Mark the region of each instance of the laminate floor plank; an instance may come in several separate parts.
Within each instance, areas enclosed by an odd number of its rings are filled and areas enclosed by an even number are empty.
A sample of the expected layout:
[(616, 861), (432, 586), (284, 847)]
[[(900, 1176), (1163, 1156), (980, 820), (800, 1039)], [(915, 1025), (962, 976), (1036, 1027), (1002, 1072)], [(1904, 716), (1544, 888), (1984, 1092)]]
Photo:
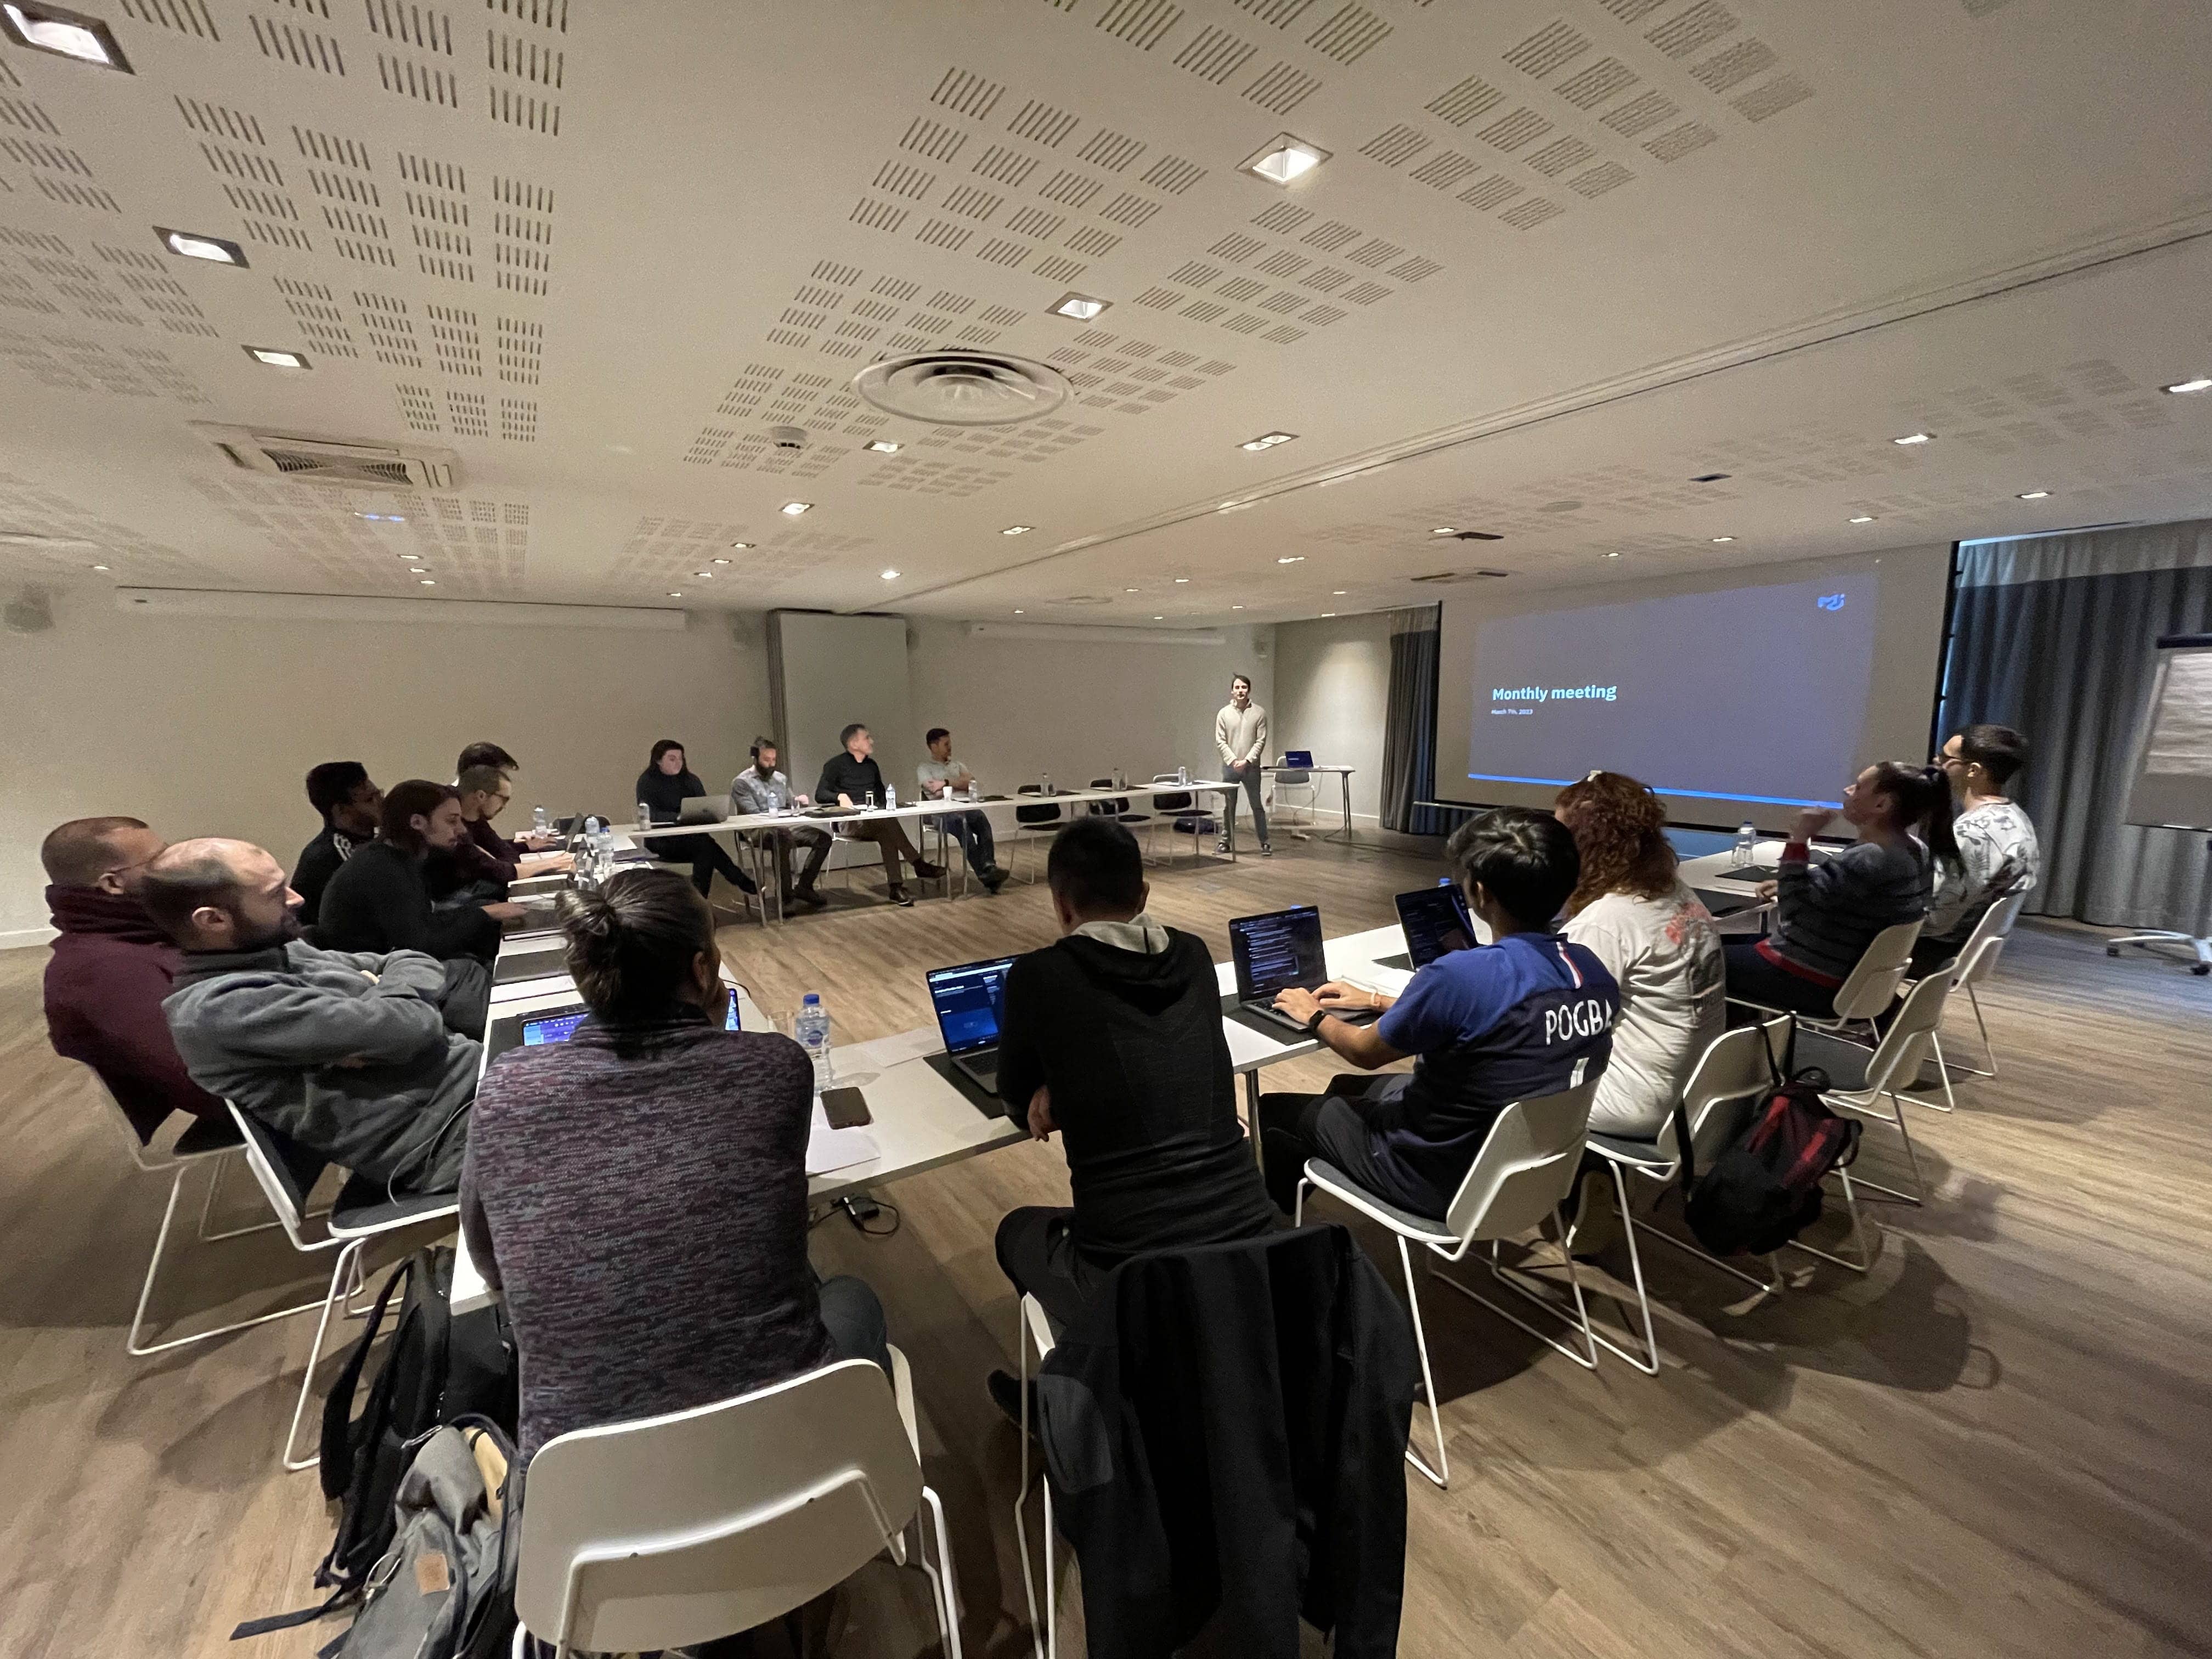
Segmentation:
[[(1454, 1473), (1448, 1493), (1407, 1471), (1407, 1659), (1888, 1659), (1910, 1656), (2156, 1659), (2212, 1651), (2212, 985), (2144, 955), (2108, 960), (2097, 930), (2030, 921), (1982, 996), (2002, 1075), (1960, 1084), (1955, 1115), (1907, 1108), (1931, 1202), (1866, 1206), (1881, 1249), (1863, 1279), (1788, 1252), (1789, 1291), (1753, 1304), (1735, 1282), (1662, 1245), (1644, 1249), (1666, 1363), (1648, 1379), (1610, 1358), (1592, 1375), (1426, 1277), (1420, 1282)], [(38, 994), (45, 950), (0, 952), (0, 1659), (111, 1654), (302, 1659), (331, 1637), (327, 1625), (228, 1645), (236, 1620), (306, 1603), (334, 1520), (311, 1474), (284, 1474), (276, 1460), (313, 1326), (310, 1315), (143, 1361), (121, 1346), (167, 1185), (131, 1170), (91, 1106), (85, 1074), (47, 1049)], [(884, 1188), (874, 1237), (832, 1212), (812, 1238), (822, 1271), (860, 1273), (878, 1288), (916, 1376), (927, 1476), (947, 1503), (969, 1651), (1013, 1656), (1030, 1643), (1011, 1519), (1020, 1449), (982, 1391), (984, 1372), (1012, 1363), (1015, 1302), (992, 1253), (998, 1219), (1016, 1205), (1067, 1201), (1058, 1147), (1024, 1144)], [(1056, 933), (1042, 885), (895, 910), (863, 879), (825, 915), (720, 930), (726, 962), (780, 1022), (819, 990), (842, 1046), (928, 1023), (923, 969), (1047, 944)], [(1275, 859), (1155, 869), (1152, 910), (1225, 956), (1231, 917), (1310, 901), (1334, 934), (1392, 921), (1391, 894), (1434, 879), (1432, 854), (1287, 842)], [(194, 1238), (206, 1175), (187, 1176), (154, 1314), (171, 1331), (319, 1296), (329, 1259), (301, 1260), (276, 1232), (210, 1244)], [(935, 1647), (921, 1577), (884, 1562), (854, 1581), (844, 1655), (906, 1656)], [(1584, 1277), (1601, 1322), (1625, 1329), (1627, 1260), (1618, 1249)], [(1895, 1130), (1869, 1123), (1863, 1169), (1878, 1181), (1904, 1174)], [(1081, 1652), (1080, 1586), (1063, 1549), (1062, 1650)], [(1308, 1059), (1269, 1072), (1268, 1089), (1319, 1089), (1337, 1067)], [(217, 1222), (243, 1225), (257, 1206), (248, 1180), (231, 1172)], [(1954, 1061), (1979, 1055), (1972, 1014), (1955, 1006), (1945, 1032)], [(1364, 1224), (1354, 1228), (1395, 1286), (1395, 1250)]]

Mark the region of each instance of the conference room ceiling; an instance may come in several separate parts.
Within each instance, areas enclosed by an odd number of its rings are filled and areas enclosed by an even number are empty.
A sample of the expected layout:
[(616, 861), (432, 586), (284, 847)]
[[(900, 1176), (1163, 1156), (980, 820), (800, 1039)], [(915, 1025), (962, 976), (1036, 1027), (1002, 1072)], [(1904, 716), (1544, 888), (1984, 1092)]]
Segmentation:
[[(17, 580), (730, 608), (890, 609), (942, 616), (1194, 625), (1370, 610), (1479, 589), (1413, 580), (1489, 567), (1534, 588), (2212, 510), (2212, 399), (2160, 388), (2212, 370), (2211, 9), (2190, 0), (1877, 0), (1818, 7), (1773, 0), (74, 0), (111, 28), (131, 73), (0, 42), (0, 577)], [(1073, 396), (1048, 416), (1007, 428), (939, 428), (878, 413), (851, 386), (878, 357), (941, 346), (1006, 352), (1060, 369)], [(453, 451), (452, 488), (349, 491), (238, 470), (200, 427)], [(1240, 169), (1286, 132), (1328, 158), (1287, 187)], [(238, 243), (247, 269), (178, 256), (156, 227)], [(1111, 302), (1090, 321), (1050, 313), (1070, 292)], [(247, 347), (299, 354), (305, 371), (264, 367)]]

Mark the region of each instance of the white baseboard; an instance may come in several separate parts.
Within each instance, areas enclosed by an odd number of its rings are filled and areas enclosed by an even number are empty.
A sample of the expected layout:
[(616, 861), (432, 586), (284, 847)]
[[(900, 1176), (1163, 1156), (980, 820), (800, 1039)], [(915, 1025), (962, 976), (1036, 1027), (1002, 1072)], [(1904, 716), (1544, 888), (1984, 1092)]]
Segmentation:
[(45, 945), (58, 935), (57, 930), (49, 925), (15, 930), (0, 930), (0, 950), (23, 948)]

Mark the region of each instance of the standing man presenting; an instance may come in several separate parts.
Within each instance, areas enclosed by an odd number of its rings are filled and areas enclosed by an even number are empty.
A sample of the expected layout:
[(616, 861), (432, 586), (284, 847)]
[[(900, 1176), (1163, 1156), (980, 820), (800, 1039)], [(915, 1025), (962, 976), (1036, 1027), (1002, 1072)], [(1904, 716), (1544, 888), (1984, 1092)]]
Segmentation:
[[(1008, 878), (1008, 872), (995, 864), (995, 842), (988, 815), (978, 810), (963, 813), (947, 813), (942, 820), (947, 831), (961, 845), (972, 872), (991, 894), (995, 895)], [(918, 781), (926, 799), (937, 799), (974, 785), (975, 778), (967, 767), (951, 757), (951, 737), (946, 727), (931, 729), (924, 738), (930, 758), (917, 766)]]
[[(1250, 800), (1261, 854), (1271, 855), (1273, 849), (1261, 793), (1261, 763), (1268, 732), (1267, 710), (1252, 702), (1250, 680), (1240, 672), (1232, 678), (1230, 702), (1217, 713), (1215, 742), (1224, 769), (1223, 781), (1243, 785)], [(1220, 853), (1229, 852), (1237, 800), (1233, 790), (1224, 796), (1224, 833), (1216, 847)]]

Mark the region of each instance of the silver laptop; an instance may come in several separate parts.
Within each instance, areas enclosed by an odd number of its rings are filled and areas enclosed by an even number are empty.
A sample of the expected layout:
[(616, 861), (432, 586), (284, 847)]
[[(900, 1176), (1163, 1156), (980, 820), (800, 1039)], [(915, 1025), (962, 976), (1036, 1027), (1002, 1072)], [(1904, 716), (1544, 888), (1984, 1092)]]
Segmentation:
[(729, 797), (725, 794), (686, 799), (682, 804), (677, 822), (681, 824), (714, 823), (731, 817)]

